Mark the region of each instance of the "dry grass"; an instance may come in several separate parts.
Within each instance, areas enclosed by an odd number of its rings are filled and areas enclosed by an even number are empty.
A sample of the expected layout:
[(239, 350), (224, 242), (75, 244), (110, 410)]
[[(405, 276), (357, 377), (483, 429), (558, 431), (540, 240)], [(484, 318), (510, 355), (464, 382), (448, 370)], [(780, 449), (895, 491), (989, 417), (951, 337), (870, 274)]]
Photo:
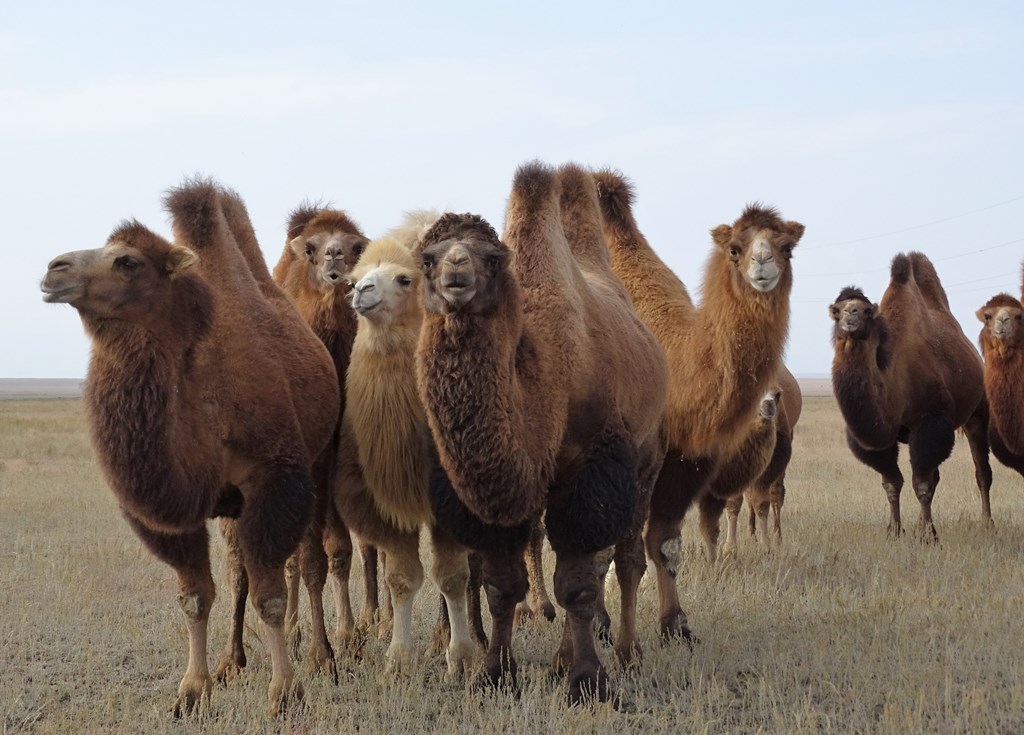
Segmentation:
[[(1007, 733), (1024, 731), (1024, 615), (1024, 499), (1020, 478), (997, 466), (993, 505), (997, 528), (982, 527), (967, 447), (962, 441), (944, 469), (935, 504), (939, 545), (886, 539), (887, 507), (877, 477), (854, 461), (842, 441), (841, 420), (831, 398), (809, 398), (798, 433), (784, 518), (785, 546), (769, 555), (744, 537), (737, 557), (713, 568), (704, 561), (692, 521), (686, 526), (687, 558), (679, 583), (692, 626), (702, 640), (694, 649), (657, 640), (654, 580), (644, 578), (640, 619), (645, 655), (641, 668), (611, 673), (623, 707), (570, 710), (564, 706), (564, 682), (550, 678), (547, 665), (560, 629), (536, 622), (517, 631), (514, 644), (521, 664), (522, 696), (471, 694), (464, 685), (443, 683), (443, 660), (422, 655), (419, 672), (410, 679), (395, 681), (383, 674), (384, 642), (370, 641), (361, 661), (343, 660), (340, 684), (305, 676), (306, 703), (276, 723), (264, 714), (268, 664), (257, 623), (248, 632), (249, 670), (241, 679), (215, 692), (211, 708), (178, 724), (167, 713), (185, 663), (186, 640), (172, 572), (145, 553), (121, 519), (92, 458), (79, 401), (0, 401), (0, 581), (2, 585), (0, 715), (3, 732), (381, 732), (740, 733), (880, 732)], [(437, 598), (428, 581), (418, 602), (417, 631), (425, 649)], [(226, 640), (228, 605), (223, 593), (214, 608), (210, 632), (215, 650)], [(916, 502), (909, 490), (904, 499), (905, 521), (916, 521)], [(611, 615), (616, 619), (615, 590), (610, 589)], [(216, 564), (223, 563), (222, 547), (216, 541)]]

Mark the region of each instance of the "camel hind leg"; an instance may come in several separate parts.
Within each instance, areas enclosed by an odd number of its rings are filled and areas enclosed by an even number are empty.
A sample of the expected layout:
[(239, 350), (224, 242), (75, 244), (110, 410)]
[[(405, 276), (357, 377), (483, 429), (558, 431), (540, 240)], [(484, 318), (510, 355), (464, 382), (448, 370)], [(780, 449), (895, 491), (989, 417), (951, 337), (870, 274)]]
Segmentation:
[(707, 491), (698, 501), (699, 513), (699, 529), (705, 545), (708, 561), (713, 564), (717, 561), (718, 551), (718, 542), (720, 535), (720, 521), (722, 513), (726, 506), (726, 500)]
[(543, 569), (543, 553), (544, 531), (539, 518), (531, 525), (529, 541), (525, 556), (529, 587), (527, 600), (517, 606), (517, 619), (521, 621), (528, 617), (542, 617), (550, 622), (555, 619), (556, 611), (547, 591)]
[(355, 639), (355, 623), (349, 587), (353, 552), (353, 545), (351, 535), (339, 517), (333, 503), (329, 503), (326, 513), (323, 541), (328, 563), (328, 572), (331, 582), (336, 617), (335, 634), (335, 644), (342, 649), (351, 649)]
[(913, 486), (921, 507), (921, 514), (917, 532), (922, 539), (934, 541), (938, 538), (932, 517), (931, 506), (935, 490), (939, 480), (939, 465), (950, 456), (955, 440), (955, 429), (949, 418), (941, 413), (926, 417), (910, 430), (909, 445)]
[(899, 444), (894, 444), (886, 449), (878, 450), (868, 449), (862, 446), (847, 429), (847, 443), (852, 452), (857, 459), (880, 474), (882, 478), (882, 484), (890, 505), (890, 519), (888, 527), (888, 534), (892, 537), (900, 536), (903, 532), (900, 509), (900, 497), (904, 481), (903, 476), (898, 465)]
[(982, 520), (989, 526), (993, 525), (990, 501), (990, 491), (993, 477), (989, 454), (988, 423), (989, 425), (987, 405), (982, 401), (979, 407), (966, 423), (964, 429), (969, 445), (975, 469), (975, 477), (981, 503)]
[(247, 663), (244, 647), (244, 619), (248, 594), (248, 577), (240, 544), (237, 535), (236, 521), (229, 518), (222, 518), (219, 525), (227, 550), (228, 577), (233, 599), (231, 632), (227, 646), (221, 655), (214, 676), (218, 682), (226, 684), (238, 675)]

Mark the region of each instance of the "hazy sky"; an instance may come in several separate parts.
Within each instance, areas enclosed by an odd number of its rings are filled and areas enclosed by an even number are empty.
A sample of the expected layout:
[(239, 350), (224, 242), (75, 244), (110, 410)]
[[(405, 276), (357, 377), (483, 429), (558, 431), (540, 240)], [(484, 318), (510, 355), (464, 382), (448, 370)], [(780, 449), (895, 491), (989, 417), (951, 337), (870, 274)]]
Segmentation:
[(77, 313), (68, 305), (44, 305), (37, 285), (50, 258), (66, 251), (101, 246), (120, 219), (135, 217), (167, 236), (161, 193), (195, 172), (210, 175), (243, 194), (271, 266), (281, 253), (287, 212), (305, 198), (325, 199), (348, 211), (371, 237), (394, 224), (407, 208), (434, 207), (481, 213), (499, 229), (514, 168), (529, 159), (618, 167), (636, 183), (638, 221), (657, 251), (696, 294), (710, 245), (709, 228), (736, 218), (746, 202), (762, 200), (807, 226), (794, 258), (795, 284), (787, 362), (797, 374), (828, 373), (831, 359), (829, 305), (843, 285), (857, 284), (877, 301), (885, 287), (892, 255), (915, 248), (933, 257), (956, 314), (973, 342), (978, 332), (974, 311), (998, 290), (1019, 294), (1024, 229), (1024, 2), (688, 3), (538, 2), (279, 3), (114, 3), (4, 3), (0, 15), (0, 212), (3, 220), (0, 377), (81, 377), (89, 350)]

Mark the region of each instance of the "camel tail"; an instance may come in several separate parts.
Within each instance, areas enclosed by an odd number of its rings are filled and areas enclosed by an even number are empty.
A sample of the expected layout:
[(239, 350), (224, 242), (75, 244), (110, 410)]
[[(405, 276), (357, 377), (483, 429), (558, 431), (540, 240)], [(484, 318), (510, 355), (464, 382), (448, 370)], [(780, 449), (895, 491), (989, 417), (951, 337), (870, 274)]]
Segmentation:
[(213, 179), (198, 176), (185, 180), (181, 185), (168, 191), (164, 198), (164, 206), (171, 215), (175, 237), (184, 241), (195, 250), (200, 251), (217, 244), (219, 240), (217, 232), (220, 208), (220, 191)]
[(893, 259), (891, 265), (891, 282), (902, 285), (907, 283), (912, 274), (912, 267), (910, 259), (905, 253), (899, 253)]
[(920, 252), (912, 252), (908, 254), (911, 262), (914, 274), (914, 278), (923, 294), (936, 305), (949, 310), (948, 298), (934, 265), (926, 255)]
[(601, 215), (595, 183), (590, 173), (579, 165), (571, 163), (559, 167), (557, 174), (560, 186), (560, 211), (563, 228), (572, 253), (581, 264), (607, 269), (611, 267), (610, 258), (602, 227)]

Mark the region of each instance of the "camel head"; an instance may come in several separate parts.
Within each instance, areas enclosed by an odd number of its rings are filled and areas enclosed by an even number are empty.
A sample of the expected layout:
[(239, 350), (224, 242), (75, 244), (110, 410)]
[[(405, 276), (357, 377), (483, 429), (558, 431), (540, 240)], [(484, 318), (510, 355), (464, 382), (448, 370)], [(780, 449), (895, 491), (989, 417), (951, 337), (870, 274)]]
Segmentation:
[(372, 324), (383, 327), (401, 323), (419, 315), (418, 288), (421, 277), (416, 261), (409, 249), (393, 239), (386, 237), (369, 242), (349, 277), (353, 284), (351, 305), (358, 315)]
[(133, 221), (124, 223), (115, 230), (103, 247), (66, 253), (53, 259), (41, 284), (44, 301), (51, 303), (68, 303), (80, 312), (83, 318), (97, 320), (118, 320), (143, 324), (148, 323), (161, 311), (159, 306), (171, 303), (174, 282), (199, 261), (198, 256), (189, 248), (173, 245), (138, 223)]
[(777, 416), (782, 392), (781, 388), (777, 386), (773, 386), (763, 396), (758, 409), (758, 414), (760, 419), (767, 422), (775, 420)]
[(782, 293), (787, 295), (792, 282), (790, 263), (792, 252), (804, 233), (804, 226), (798, 222), (782, 220), (776, 209), (756, 204), (747, 206), (741, 216), (731, 225), (722, 224), (712, 230), (711, 234), (715, 244), (732, 265), (736, 285), (748, 284), (758, 293), (769, 293), (783, 285)]
[(860, 289), (852, 287), (847, 287), (842, 290), (834, 303), (829, 306), (829, 313), (835, 323), (834, 330), (834, 337), (846, 336), (853, 338), (865, 338), (873, 331), (878, 313), (878, 305), (870, 302)]
[(1021, 342), (1024, 332), (1021, 328), (1022, 318), (1024, 318), (1024, 308), (1019, 300), (1007, 294), (1003, 293), (994, 297), (984, 306), (976, 312), (976, 316), (984, 324), (980, 337), (983, 351), (987, 342), (1004, 347), (1015, 346)]
[(501, 296), (501, 283), (508, 274), (510, 252), (487, 222), (477, 215), (447, 213), (441, 217), (425, 235), (418, 251), (424, 277), (424, 301), (426, 310), (438, 314), (456, 313), (485, 314), (496, 308)]
[(305, 210), (301, 209), (292, 214), (292, 223), (305, 212), (313, 211), (312, 216), (300, 227), (290, 227), (290, 232), (300, 231), (288, 241), (289, 247), (298, 259), (306, 261), (311, 283), (321, 292), (328, 293), (338, 286), (348, 282), (348, 277), (367, 245), (368, 239), (364, 237), (353, 222), (342, 212), (335, 210)]

